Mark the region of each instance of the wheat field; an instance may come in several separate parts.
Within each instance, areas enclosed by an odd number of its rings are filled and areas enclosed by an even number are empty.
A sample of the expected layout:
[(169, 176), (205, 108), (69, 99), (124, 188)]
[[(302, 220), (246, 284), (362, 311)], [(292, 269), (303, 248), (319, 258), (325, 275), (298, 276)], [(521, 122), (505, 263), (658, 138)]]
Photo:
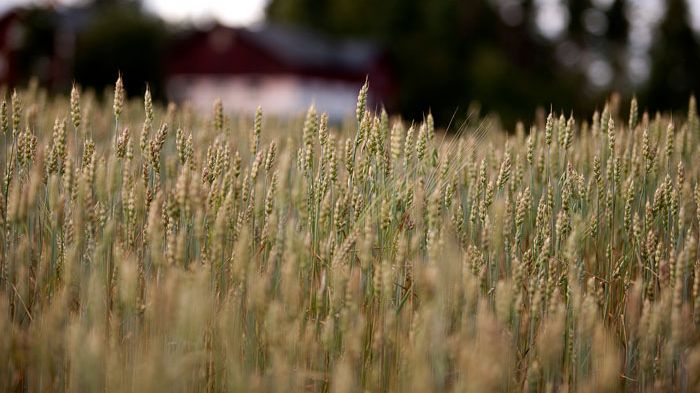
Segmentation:
[(68, 97), (52, 96), (35, 84), (15, 91), (3, 89), (0, 117), (3, 177), (0, 216), (0, 390), (27, 392), (285, 392), (529, 392), (700, 391), (700, 263), (698, 256), (700, 209), (700, 126), (694, 97), (674, 114), (642, 112), (635, 99), (627, 103), (614, 96), (590, 117), (554, 110), (532, 124), (505, 131), (493, 117), (473, 118), (448, 133), (436, 129), (429, 113), (421, 123), (408, 123), (367, 105), (367, 84), (360, 90), (355, 117), (337, 125), (312, 107), (300, 118), (286, 120), (264, 117), (264, 108), (249, 114), (229, 114), (220, 100), (206, 114), (186, 106), (155, 106), (147, 89), (143, 99), (127, 100), (121, 78), (103, 98), (75, 86)]

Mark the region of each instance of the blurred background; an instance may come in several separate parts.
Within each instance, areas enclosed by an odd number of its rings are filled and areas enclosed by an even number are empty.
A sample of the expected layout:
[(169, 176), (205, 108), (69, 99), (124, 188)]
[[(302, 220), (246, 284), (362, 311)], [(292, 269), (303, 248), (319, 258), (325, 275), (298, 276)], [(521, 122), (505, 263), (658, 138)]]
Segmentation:
[(590, 114), (613, 91), (625, 98), (637, 95), (642, 109), (657, 110), (685, 108), (689, 95), (700, 89), (700, 0), (327, 0), (208, 0), (186, 1), (158, 0), (0, 0), (0, 84), (13, 86), (26, 84), (33, 77), (56, 93), (67, 93), (73, 81), (98, 93), (111, 88), (118, 72), (123, 74), (128, 94), (142, 95), (147, 82), (158, 99), (177, 102), (190, 101), (193, 105), (208, 109), (216, 96), (222, 98), (228, 110), (252, 110), (260, 103), (268, 114), (296, 115), (312, 103), (336, 120), (353, 113), (357, 90), (368, 76), (372, 103), (409, 119), (420, 119), (430, 110), (441, 126), (476, 113), (497, 112), (507, 128), (519, 120), (532, 122), (536, 107)]

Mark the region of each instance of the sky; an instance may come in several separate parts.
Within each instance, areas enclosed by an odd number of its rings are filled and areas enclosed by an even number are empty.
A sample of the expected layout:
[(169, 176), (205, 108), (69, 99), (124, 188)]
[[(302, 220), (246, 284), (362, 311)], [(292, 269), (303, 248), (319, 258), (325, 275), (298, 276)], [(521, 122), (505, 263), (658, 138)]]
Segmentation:
[[(267, 0), (142, 0), (147, 9), (161, 15), (164, 19), (175, 22), (190, 21), (202, 21), (214, 19), (214, 17), (221, 22), (230, 25), (247, 25), (263, 20), (263, 8)], [(0, 14), (16, 5), (33, 3), (38, 4), (54, 3), (67, 4), (79, 3), (81, 0), (0, 0)]]
[(260, 21), (263, 19), (263, 11), (265, 0), (155, 0), (145, 0), (144, 3), (147, 9), (154, 11), (159, 14), (165, 19), (173, 21), (213, 19), (214, 15), (221, 22), (228, 25), (245, 25)]

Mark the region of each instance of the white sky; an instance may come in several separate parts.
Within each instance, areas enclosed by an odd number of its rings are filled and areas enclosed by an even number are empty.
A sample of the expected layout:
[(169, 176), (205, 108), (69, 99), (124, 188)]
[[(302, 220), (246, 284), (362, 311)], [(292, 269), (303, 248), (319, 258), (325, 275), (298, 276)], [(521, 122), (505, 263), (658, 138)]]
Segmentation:
[[(266, 0), (142, 0), (146, 8), (160, 15), (165, 19), (175, 22), (190, 21), (196, 22), (216, 19), (223, 23), (230, 25), (245, 25), (261, 21), (263, 17), (263, 10)], [(78, 3), (82, 0), (0, 0), (0, 14), (15, 5), (32, 3), (39, 4), (53, 3), (70, 4)]]
[(164, 18), (171, 21), (185, 21), (189, 20), (196, 21), (216, 19), (225, 24), (230, 25), (244, 25), (263, 20), (263, 10), (266, 0), (143, 0), (146, 8), (159, 14)]

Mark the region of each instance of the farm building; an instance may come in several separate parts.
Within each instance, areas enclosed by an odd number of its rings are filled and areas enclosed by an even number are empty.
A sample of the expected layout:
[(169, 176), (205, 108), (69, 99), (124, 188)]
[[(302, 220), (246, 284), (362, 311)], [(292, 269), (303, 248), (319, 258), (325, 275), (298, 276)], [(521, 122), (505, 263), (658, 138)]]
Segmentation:
[(288, 116), (301, 113), (312, 103), (321, 111), (327, 112), (331, 118), (337, 120), (350, 115), (357, 97), (357, 92), (367, 77), (371, 80), (370, 104), (390, 106), (394, 88), (385, 53), (372, 43), (356, 41), (335, 41), (308, 31), (283, 26), (267, 24), (252, 28), (233, 28), (215, 25), (208, 29), (188, 32), (176, 40), (166, 67), (166, 91), (168, 98), (177, 102), (188, 100), (196, 107), (208, 108), (216, 97), (220, 97), (226, 104), (227, 110), (250, 112), (260, 105), (270, 114)]
[(14, 80), (16, 72), (15, 58), (14, 50), (19, 43), (20, 36), (19, 17), (19, 13), (13, 10), (0, 16), (0, 84), (6, 84)]

